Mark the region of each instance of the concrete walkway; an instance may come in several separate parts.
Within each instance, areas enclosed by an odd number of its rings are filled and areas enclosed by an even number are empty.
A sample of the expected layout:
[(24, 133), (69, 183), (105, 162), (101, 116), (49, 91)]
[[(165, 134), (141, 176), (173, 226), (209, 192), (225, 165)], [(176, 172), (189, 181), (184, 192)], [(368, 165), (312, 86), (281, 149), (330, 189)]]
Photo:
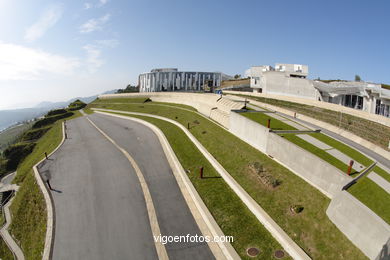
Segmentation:
[(385, 179), (376, 173), (375, 172), (371, 172), (367, 177), (373, 181), (379, 186), (389, 193), (390, 195), (390, 183)]
[(284, 231), (265, 211), (235, 180), (222, 166), (184, 126), (173, 120), (163, 117), (144, 113), (130, 112), (118, 110), (102, 109), (93, 109), (95, 112), (120, 117), (120, 115), (114, 115), (104, 112), (117, 112), (132, 115), (140, 115), (160, 119), (171, 123), (179, 127), (194, 144), (205, 157), (221, 176), (230, 187), (239, 197), (242, 201), (271, 234), (294, 259), (311, 259)]

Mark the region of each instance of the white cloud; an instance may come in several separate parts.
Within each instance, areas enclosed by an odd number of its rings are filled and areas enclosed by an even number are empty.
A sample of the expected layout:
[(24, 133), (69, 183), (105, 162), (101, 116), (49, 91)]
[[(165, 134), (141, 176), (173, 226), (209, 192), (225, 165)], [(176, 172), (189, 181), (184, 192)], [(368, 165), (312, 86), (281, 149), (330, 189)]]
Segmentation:
[(46, 52), (39, 50), (18, 45), (4, 43), (0, 42), (0, 80), (33, 80), (42, 79), (46, 73), (61, 74), (71, 74), (80, 64), (79, 60), (75, 58), (66, 57)]
[(99, 0), (98, 8), (99, 7), (100, 7), (104, 5), (109, 1), (107, 0)]
[(101, 46), (104, 47), (114, 48), (118, 46), (119, 45), (119, 41), (115, 39), (108, 39), (104, 40), (97, 40), (96, 43)]
[(90, 44), (83, 46), (83, 49), (86, 51), (87, 55), (87, 59), (86, 59), (88, 70), (91, 73), (97, 72), (95, 71), (104, 64), (104, 60), (101, 59), (101, 50), (98, 46)]
[(82, 47), (86, 52), (86, 62), (87, 68), (90, 73), (93, 73), (97, 71), (97, 69), (101, 67), (105, 62), (103, 58), (102, 57), (102, 49), (107, 48), (115, 48), (119, 43), (119, 41), (115, 39), (108, 39), (104, 40), (96, 40), (94, 44), (88, 44)]
[(110, 14), (108, 14), (96, 19), (91, 19), (87, 21), (87, 22), (80, 26), (80, 28), (79, 28), (81, 33), (87, 33), (92, 32), (98, 30), (102, 30), (104, 24), (105, 24), (109, 21), (110, 17)]
[(59, 5), (54, 5), (44, 11), (36, 22), (28, 28), (26, 30), (24, 38), (29, 42), (34, 41), (39, 38), (43, 36), (46, 32), (49, 29), (55, 25), (61, 17), (63, 12), (63, 5), (61, 4), (57, 4)]
[(89, 9), (93, 7), (93, 4), (89, 3), (84, 3), (84, 8), (85, 10)]

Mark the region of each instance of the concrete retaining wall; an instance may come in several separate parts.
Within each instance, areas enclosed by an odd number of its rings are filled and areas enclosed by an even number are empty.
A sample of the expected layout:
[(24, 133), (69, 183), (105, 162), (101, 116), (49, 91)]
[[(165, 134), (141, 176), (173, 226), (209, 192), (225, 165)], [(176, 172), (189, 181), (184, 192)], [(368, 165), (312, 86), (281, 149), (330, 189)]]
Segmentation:
[(264, 153), (267, 153), (267, 145), (268, 137), (270, 133), (268, 128), (262, 126), (256, 122), (245, 117), (240, 115), (239, 113), (231, 112), (230, 119), (230, 126), (229, 131), (244, 141), (248, 143), (257, 149)]
[(332, 165), (321, 159), (313, 154), (278, 135), (271, 133), (268, 138), (267, 147), (267, 153), (281, 162), (296, 173), (302, 178), (314, 186), (327, 196), (332, 198), (341, 190), (343, 186), (351, 180), (351, 178)]
[(225, 98), (221, 98), (221, 96), (216, 94), (208, 93), (199, 93), (177, 92), (151, 92), (149, 93), (135, 93), (113, 94), (100, 95), (99, 98), (102, 99), (118, 98), (135, 97), (148, 97), (154, 101), (159, 102), (166, 102), (182, 104), (191, 106), (197, 109), (201, 113), (206, 116), (211, 118), (227, 128), (229, 127), (229, 114), (232, 109), (240, 109), (245, 105), (242, 103), (235, 102)]
[(270, 155), (308, 182), (318, 189), (327, 196), (331, 198), (339, 192), (343, 186), (352, 179), (341, 172), (341, 171), (313, 154), (278, 135), (269, 131), (269, 129), (252, 120), (245, 117), (233, 111), (230, 116), (230, 127), (229, 131), (262, 152), (266, 154)]
[[(342, 191), (333, 198), (326, 212), (328, 216), (337, 227), (367, 256), (371, 259), (376, 259), (380, 260), (389, 259), (389, 248), (387, 244), (390, 238), (390, 226), (354, 197), (346, 191)], [(382, 251), (387, 251), (387, 258), (380, 258)]]

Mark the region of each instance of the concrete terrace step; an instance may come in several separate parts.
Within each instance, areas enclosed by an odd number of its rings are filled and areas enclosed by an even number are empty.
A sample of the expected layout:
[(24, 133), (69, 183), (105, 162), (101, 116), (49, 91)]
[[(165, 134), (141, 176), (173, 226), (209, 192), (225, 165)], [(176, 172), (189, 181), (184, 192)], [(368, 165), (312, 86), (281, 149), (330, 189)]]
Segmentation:
[(376, 173), (375, 172), (371, 172), (367, 177), (373, 181), (379, 186), (383, 189), (388, 193), (390, 194), (390, 183), (385, 179)]

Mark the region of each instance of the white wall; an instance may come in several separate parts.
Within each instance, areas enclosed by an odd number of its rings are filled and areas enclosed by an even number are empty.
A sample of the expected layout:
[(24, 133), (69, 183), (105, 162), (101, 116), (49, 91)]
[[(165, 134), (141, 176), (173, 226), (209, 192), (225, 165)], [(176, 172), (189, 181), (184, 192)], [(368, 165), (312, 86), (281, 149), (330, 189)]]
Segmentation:
[(276, 72), (273, 71), (269, 72), (264, 72), (263, 75), (265, 82), (264, 81), (263, 93), (279, 95), (291, 96), (296, 97), (307, 98), (312, 100), (316, 100), (318, 95), (317, 96), (317, 91), (309, 80), (302, 78), (298, 78), (290, 77), (286, 76), (284, 72)]

